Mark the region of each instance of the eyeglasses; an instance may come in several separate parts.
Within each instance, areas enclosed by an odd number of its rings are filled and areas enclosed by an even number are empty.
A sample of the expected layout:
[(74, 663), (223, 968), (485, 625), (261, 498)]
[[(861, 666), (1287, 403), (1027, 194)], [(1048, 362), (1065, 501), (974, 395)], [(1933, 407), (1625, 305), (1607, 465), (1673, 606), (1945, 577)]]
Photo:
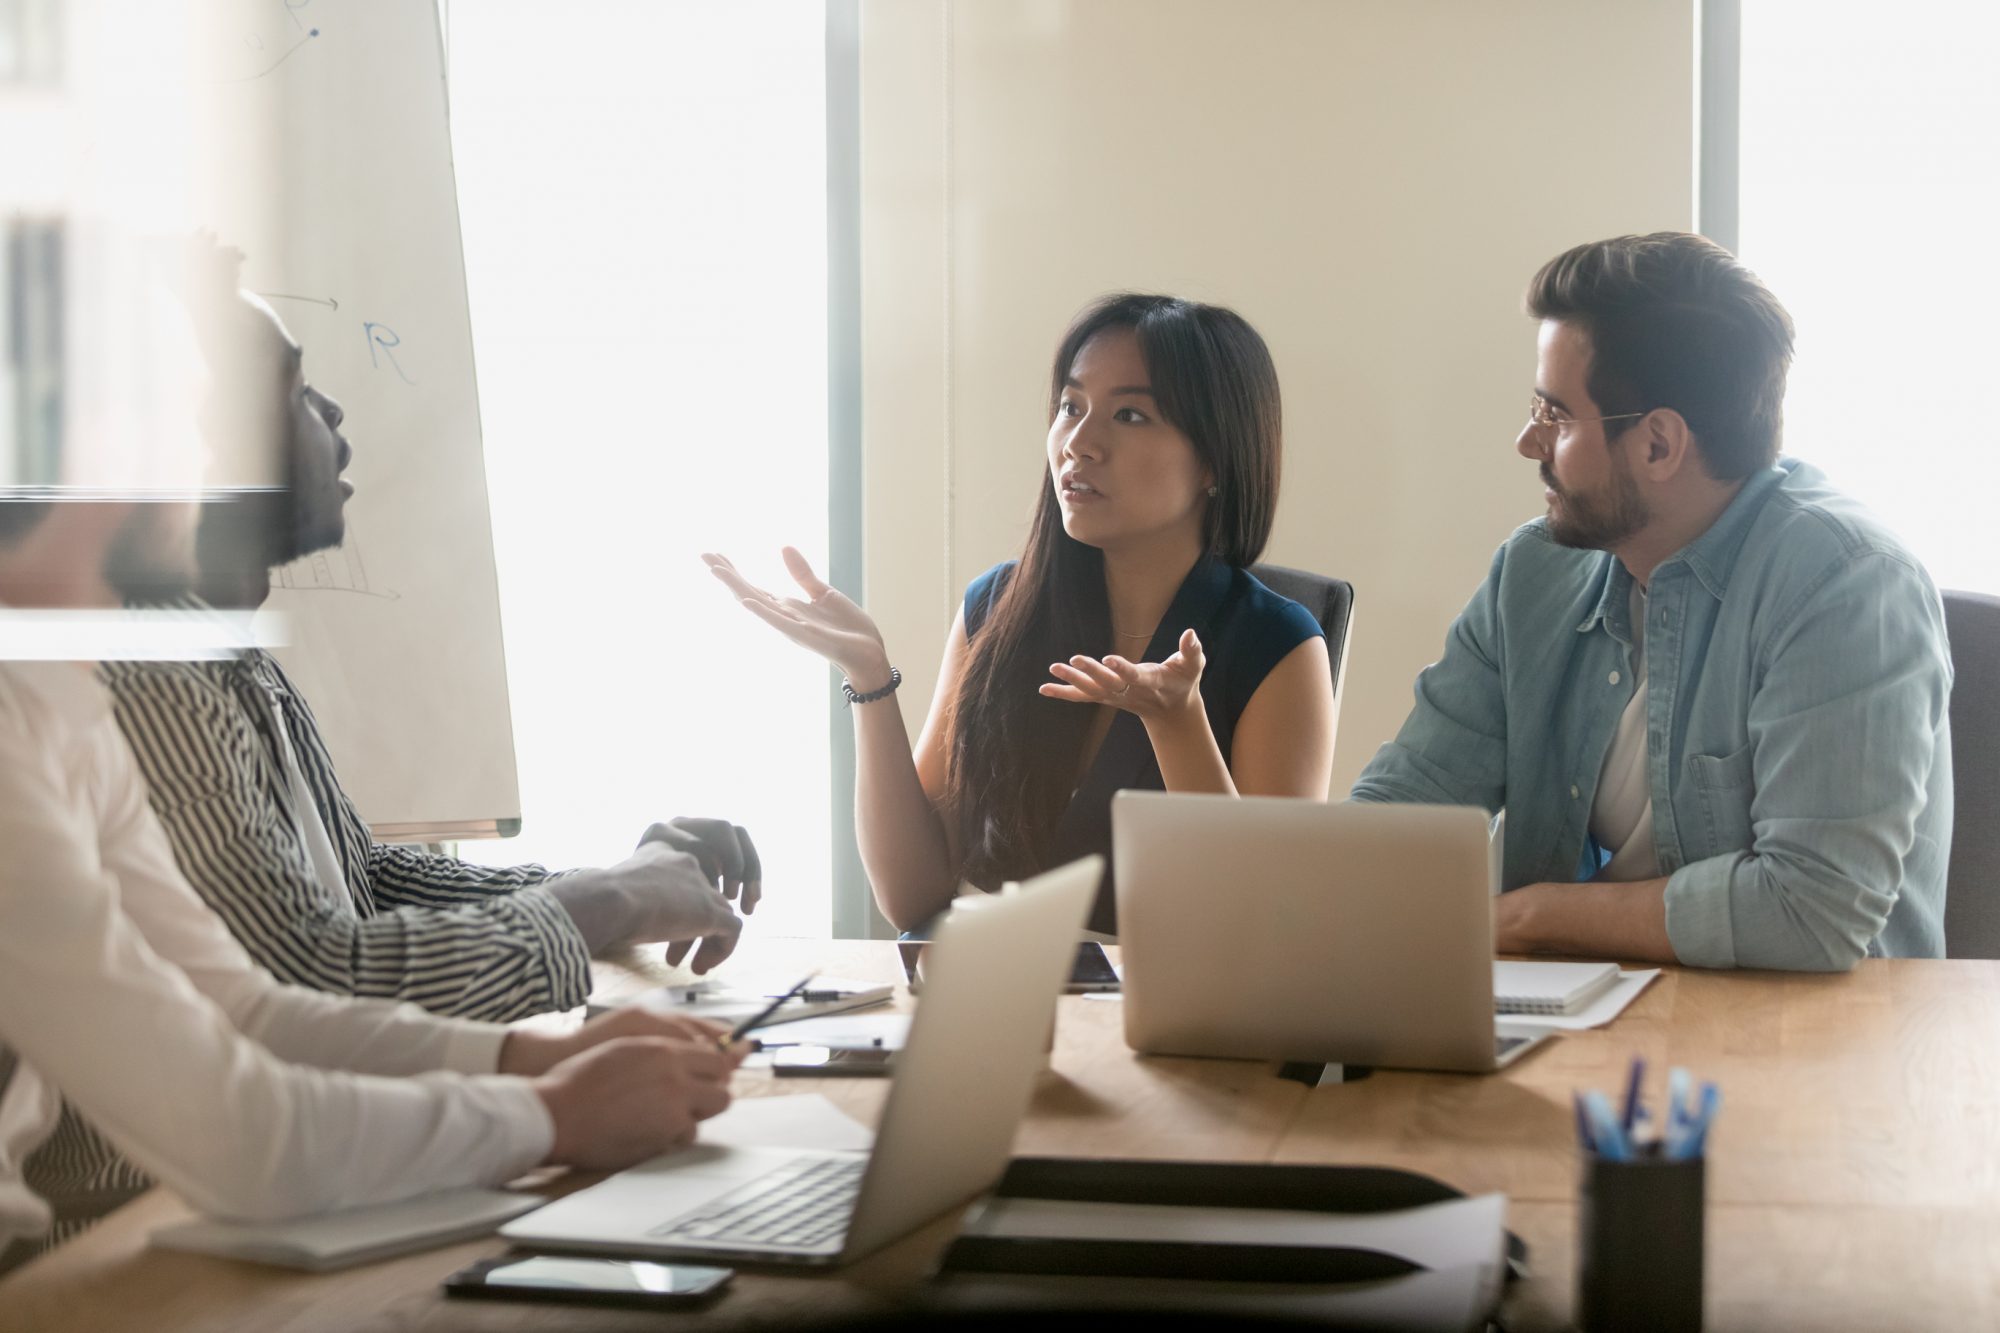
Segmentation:
[(1610, 415), (1593, 418), (1576, 418), (1560, 414), (1550, 402), (1539, 394), (1531, 396), (1529, 412), (1529, 421), (1532, 428), (1561, 430), (1564, 426), (1638, 418), (1648, 415), (1650, 410), (1646, 411)]

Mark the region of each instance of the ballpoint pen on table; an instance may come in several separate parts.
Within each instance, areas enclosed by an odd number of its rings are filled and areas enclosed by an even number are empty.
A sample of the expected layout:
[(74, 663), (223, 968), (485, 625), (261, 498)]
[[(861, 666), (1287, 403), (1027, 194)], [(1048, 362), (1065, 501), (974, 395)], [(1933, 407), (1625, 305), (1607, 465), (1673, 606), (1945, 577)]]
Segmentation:
[(803, 977), (785, 993), (778, 996), (760, 1011), (740, 1023), (725, 1037), (718, 1040), (718, 1046), (726, 1050), (768, 1019), (790, 1000), (805, 990), (811, 981), (819, 974), (815, 971)]

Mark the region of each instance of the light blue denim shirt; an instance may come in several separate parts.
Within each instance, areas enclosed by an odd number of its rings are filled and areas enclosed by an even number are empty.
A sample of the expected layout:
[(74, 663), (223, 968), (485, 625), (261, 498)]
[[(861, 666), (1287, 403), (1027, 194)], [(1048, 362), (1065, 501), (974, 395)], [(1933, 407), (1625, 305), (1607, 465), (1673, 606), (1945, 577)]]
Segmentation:
[[(1939, 595), (1921, 564), (1879, 522), (1807, 464), (1784, 460), (1751, 478), (1710, 530), (1655, 569), (1645, 602), (1648, 755), (1655, 847), (1666, 885), (1667, 931), (1678, 959), (1694, 966), (1845, 970), (1865, 955), (1940, 957), (1953, 807), (1947, 707), (1952, 673)], [(1612, 554), (1558, 546), (1541, 518), (1519, 529), (1496, 553), (1488, 578), (1449, 631), (1443, 658), (1420, 673), (1412, 715), (1356, 781), (1353, 799), (1506, 808), (1503, 887), (1591, 878), (1605, 856), (1587, 832), (1600, 769), (1622, 712), (1634, 693), (1629, 573)]]

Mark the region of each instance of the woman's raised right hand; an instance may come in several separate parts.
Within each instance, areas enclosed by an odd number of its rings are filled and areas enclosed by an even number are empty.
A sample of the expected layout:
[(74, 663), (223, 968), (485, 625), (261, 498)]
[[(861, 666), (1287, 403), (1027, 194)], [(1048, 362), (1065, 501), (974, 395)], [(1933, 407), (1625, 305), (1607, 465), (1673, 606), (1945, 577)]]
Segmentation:
[(821, 581), (798, 550), (786, 546), (781, 553), (788, 570), (806, 598), (779, 598), (747, 581), (726, 557), (708, 552), (701, 556), (711, 571), (736, 594), (743, 605), (796, 643), (819, 654), (840, 668), (857, 690), (867, 692), (889, 683), (890, 665), (882, 637), (871, 617), (842, 593)]

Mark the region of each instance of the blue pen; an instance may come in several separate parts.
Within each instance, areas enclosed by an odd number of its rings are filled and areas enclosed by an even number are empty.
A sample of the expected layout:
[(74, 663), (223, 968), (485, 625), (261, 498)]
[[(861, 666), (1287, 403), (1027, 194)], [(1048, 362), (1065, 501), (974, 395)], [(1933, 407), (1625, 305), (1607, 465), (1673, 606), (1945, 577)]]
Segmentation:
[(1586, 1153), (1596, 1152), (1595, 1142), (1590, 1130), (1588, 1118), (1581, 1093), (1573, 1093), (1573, 1103), (1579, 1144)]
[(1627, 1161), (1630, 1157), (1625, 1138), (1608, 1100), (1602, 1092), (1593, 1089), (1584, 1098), (1599, 1157), (1611, 1161)]
[(1649, 1158), (1659, 1156), (1662, 1150), (1663, 1136), (1651, 1109), (1642, 1103), (1627, 1135), (1628, 1147), (1634, 1158)]
[(1645, 1067), (1644, 1057), (1634, 1056), (1631, 1062), (1621, 1120), (1621, 1128), (1629, 1142), (1635, 1123), (1639, 1106), (1639, 1095)]
[(1686, 1137), (1691, 1121), (1692, 1079), (1685, 1067), (1675, 1067), (1669, 1070), (1668, 1085), (1668, 1108), (1663, 1149), (1668, 1159), (1677, 1159), (1685, 1155)]
[(1699, 1157), (1705, 1154), (1706, 1141), (1711, 1125), (1720, 1105), (1720, 1089), (1712, 1081), (1703, 1084), (1700, 1107), (1696, 1115), (1688, 1140), (1686, 1157)]

